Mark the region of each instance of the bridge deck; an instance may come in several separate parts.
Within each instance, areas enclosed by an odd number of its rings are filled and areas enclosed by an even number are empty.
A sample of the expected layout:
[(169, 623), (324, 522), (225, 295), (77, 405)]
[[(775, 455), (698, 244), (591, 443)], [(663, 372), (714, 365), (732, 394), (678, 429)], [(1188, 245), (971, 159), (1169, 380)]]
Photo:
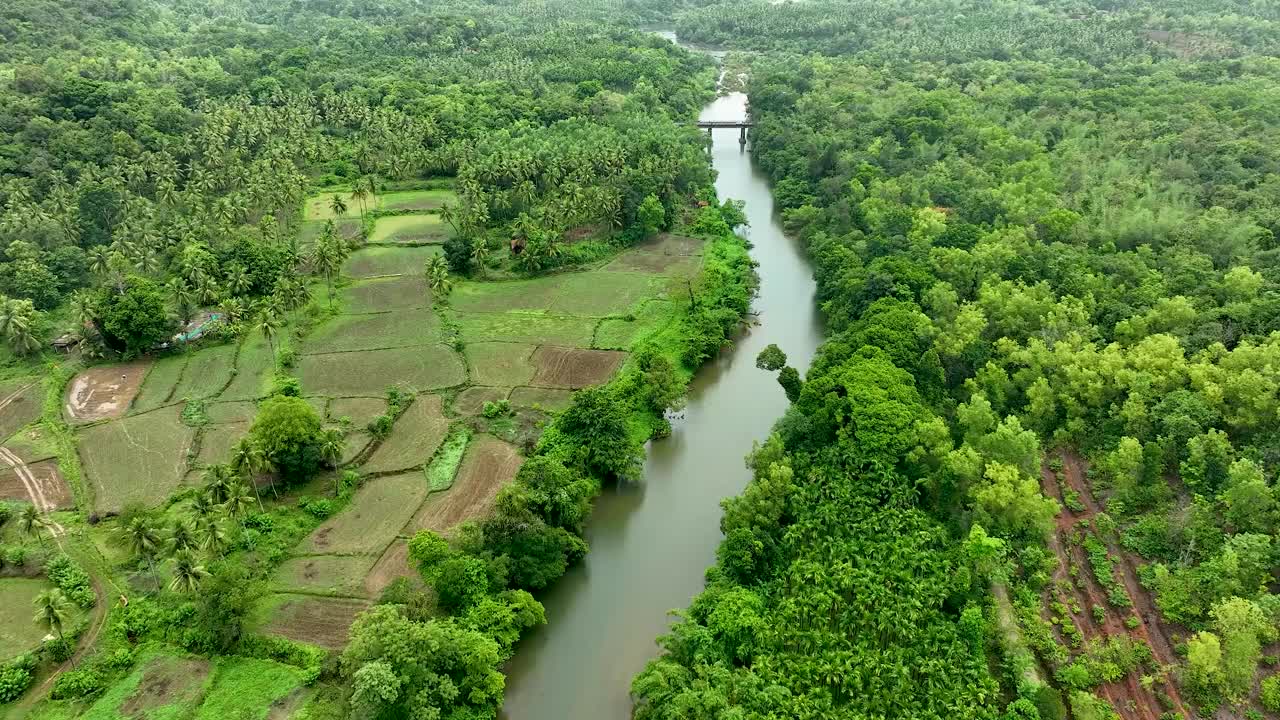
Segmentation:
[(753, 128), (753, 123), (749, 120), (744, 120), (740, 121), (697, 121), (697, 127), (706, 129), (713, 128)]

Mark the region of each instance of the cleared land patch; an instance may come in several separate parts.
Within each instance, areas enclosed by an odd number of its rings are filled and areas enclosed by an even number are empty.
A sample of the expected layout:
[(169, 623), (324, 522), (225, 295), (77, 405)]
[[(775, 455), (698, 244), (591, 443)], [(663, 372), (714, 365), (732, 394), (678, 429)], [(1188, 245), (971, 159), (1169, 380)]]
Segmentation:
[(358, 596), (364, 593), (364, 579), (377, 559), (374, 555), (341, 556), (337, 555), (312, 555), (292, 558), (283, 563), (277, 571), (274, 584), (279, 591), (340, 596)]
[(335, 398), (329, 403), (328, 416), (334, 423), (344, 418), (349, 419), (352, 427), (363, 428), (374, 419), (387, 411), (386, 401), (380, 398)]
[(179, 486), (186, 471), (186, 456), (194, 437), (194, 430), (181, 424), (177, 408), (167, 408), (85, 428), (79, 432), (79, 451), (86, 476), (94, 491), (96, 510), (102, 512), (120, 511), (127, 503), (136, 501), (151, 506), (162, 501)]
[(701, 263), (700, 257), (695, 255), (683, 255), (641, 250), (631, 250), (621, 254), (602, 269), (611, 272), (636, 272), (672, 276), (688, 276), (696, 272)]
[(9, 437), (26, 425), (38, 419), (41, 415), (44, 390), (39, 378), (26, 378), (0, 385), (0, 438)]
[(418, 396), (396, 421), (390, 435), (381, 442), (361, 468), (366, 472), (383, 472), (404, 470), (421, 466), (429, 460), (439, 447), (448, 430), (449, 421), (443, 416), (441, 397), (432, 395)]
[(427, 346), (307, 355), (299, 358), (298, 373), (307, 392), (333, 397), (352, 396), (383, 397), (388, 385), (404, 383), (419, 391), (437, 389), (459, 385), (466, 379), (465, 370), (456, 352), (445, 344)]
[(627, 357), (623, 352), (549, 346), (542, 346), (536, 349), (531, 359), (537, 370), (530, 384), (538, 386), (577, 389), (606, 382)]
[(152, 364), (152, 360), (139, 360), (127, 363), (99, 366), (85, 370), (71, 381), (66, 398), (65, 409), (70, 420), (89, 421), (123, 416), (129, 408)]
[(476, 386), (468, 388), (459, 393), (453, 402), (453, 409), (460, 414), (469, 415), (477, 415), (481, 413), (485, 402), (495, 402), (507, 398), (511, 388), (487, 387)]
[(679, 305), (676, 301), (652, 300), (640, 304), (630, 319), (622, 318), (610, 318), (602, 321), (596, 330), (593, 346), (600, 349), (629, 350), (636, 340), (662, 328), (674, 320), (679, 311)]
[(300, 544), (299, 551), (306, 554), (369, 555), (380, 553), (393, 540), (408, 521), (429, 491), (424, 475), (420, 470), (401, 474), (371, 478), (356, 492), (350, 504), (340, 513), (326, 520)]
[(33, 492), (43, 510), (72, 508), (76, 505), (71, 491), (61, 474), (55, 460), (45, 460), (29, 464), (13, 463), (11, 458), (6, 458), (0, 452), (0, 500), (30, 502)]
[(356, 617), (371, 605), (370, 601), (353, 598), (336, 598), (281, 594), (271, 598), (270, 618), (264, 629), (270, 634), (278, 635), (300, 642), (308, 643), (332, 650), (339, 650), (346, 645), (350, 628)]
[(466, 345), (465, 350), (471, 372), (471, 381), (476, 384), (489, 386), (508, 387), (529, 383), (534, 376), (536, 368), (530, 358), (536, 350), (532, 345), (508, 342), (473, 342)]
[(530, 408), (536, 406), (549, 411), (558, 411), (568, 407), (572, 400), (572, 391), (557, 388), (518, 387), (513, 389), (509, 399), (513, 406)]
[(361, 431), (355, 431), (347, 434), (345, 439), (344, 452), (339, 462), (344, 465), (353, 461), (369, 446), (372, 441), (372, 437), (369, 433)]
[(448, 202), (456, 200), (456, 195), (452, 189), (429, 189), (425, 190), (397, 191), (380, 194), (378, 198), (378, 205), (380, 209), (398, 211), (413, 211), (436, 210), (442, 207)]
[(443, 534), (465, 520), (481, 517), (489, 511), (500, 488), (513, 480), (523, 460), (514, 446), (488, 435), (477, 435), (470, 444), (451, 488), (445, 493), (432, 493), (422, 505), (404, 531), (408, 536), (426, 528)]
[(534, 344), (548, 343), (562, 345), (586, 347), (590, 345), (597, 320), (593, 318), (585, 318), (568, 315), (555, 315), (531, 312), (456, 312), (452, 314), (460, 328), (461, 334), (468, 342), (491, 341), (524, 342)]
[[(331, 205), (334, 196), (341, 196), (347, 208), (347, 215), (358, 214), (359, 210), (359, 201), (350, 192), (342, 191), (331, 191), (307, 198), (304, 207), (304, 215), (307, 220), (319, 220), (336, 219), (337, 217), (333, 212)], [(369, 203), (370, 199), (366, 198), (365, 203)]]
[(47, 632), (32, 621), (33, 601), (40, 592), (52, 588), (52, 584), (42, 578), (2, 578), (0, 582), (0, 661), (6, 660), (30, 649), (39, 644)]
[(251, 401), (233, 401), (227, 402), (210, 403), (206, 408), (206, 413), (211, 424), (219, 424), (251, 421), (255, 417), (257, 409), (256, 404)]
[(378, 218), (368, 241), (372, 243), (389, 243), (410, 245), (419, 244), (437, 244), (445, 242), (452, 234), (452, 229), (439, 215), (426, 214), (424, 215), (403, 215)]
[(442, 253), (441, 248), (436, 246), (366, 247), (353, 253), (345, 264), (343, 270), (345, 275), (355, 278), (366, 278), (393, 275), (424, 275), (424, 264), (428, 258)]
[[(299, 243), (304, 246), (314, 243), (323, 233), (326, 224), (326, 220), (309, 220), (302, 223), (299, 234)], [(350, 238), (359, 235), (362, 229), (362, 224), (358, 218), (345, 217), (335, 221), (335, 234), (341, 237)]]
[(341, 291), (343, 307), (347, 313), (354, 314), (406, 310), (431, 307), (430, 291), (423, 276), (395, 276), (386, 278), (378, 278), (356, 282)]
[(340, 352), (426, 345), (440, 341), (438, 317), (429, 308), (389, 313), (339, 316), (316, 328), (307, 338), (303, 346), (303, 353), (310, 354)]
[(211, 670), (209, 661), (159, 653), (142, 663), (127, 676), (109, 688), (90, 708), (84, 717), (94, 720), (112, 718), (148, 718), (191, 717), (205, 692)]
[(406, 577), (420, 582), (421, 578), (409, 560), (407, 542), (402, 539), (396, 539), (383, 553), (364, 579), (364, 590), (367, 596), (376, 597), (389, 585), (395, 580), (402, 577)]

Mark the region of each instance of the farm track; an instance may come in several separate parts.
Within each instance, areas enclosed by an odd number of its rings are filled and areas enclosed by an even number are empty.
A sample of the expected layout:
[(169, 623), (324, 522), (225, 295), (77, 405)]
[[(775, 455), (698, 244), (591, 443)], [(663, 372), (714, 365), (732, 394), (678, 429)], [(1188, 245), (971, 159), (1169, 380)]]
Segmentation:
[[(1140, 624), (1130, 634), (1141, 639), (1151, 648), (1156, 661), (1161, 666), (1175, 666), (1178, 661), (1150, 595), (1141, 585), (1137, 577), (1135, 557), (1122, 548), (1111, 538), (1101, 537), (1109, 555), (1119, 560), (1116, 564), (1126, 591), (1132, 601)], [(1079, 496), (1086, 509), (1085, 515), (1090, 519), (1103, 511), (1085, 480), (1085, 463), (1074, 451), (1066, 450), (1063, 454), (1065, 476), (1067, 483)], [(1193, 717), (1183, 703), (1174, 681), (1170, 680), (1166, 684), (1167, 691), (1177, 713), (1183, 717)]]

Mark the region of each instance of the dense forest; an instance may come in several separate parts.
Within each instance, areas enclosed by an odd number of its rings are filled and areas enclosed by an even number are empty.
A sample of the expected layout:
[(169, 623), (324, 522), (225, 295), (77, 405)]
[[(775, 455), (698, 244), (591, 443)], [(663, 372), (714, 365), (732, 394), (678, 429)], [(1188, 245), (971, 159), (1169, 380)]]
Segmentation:
[(751, 61), (752, 154), (773, 179), (785, 226), (802, 240), (813, 261), (830, 337), (802, 380), (776, 347), (758, 361), (778, 375), (794, 405), (748, 462), (756, 478), (744, 495), (725, 502), (724, 540), (705, 590), (662, 644), (666, 653), (636, 679), (637, 717), (1184, 717), (1224, 709), (1232, 718), (1280, 711), (1280, 679), (1270, 676), (1280, 607), (1273, 593), (1280, 343), (1277, 186), (1275, 21), (1268, 8), (1253, 4), (905, 3), (720, 3), (682, 11), (681, 36), (761, 50)]

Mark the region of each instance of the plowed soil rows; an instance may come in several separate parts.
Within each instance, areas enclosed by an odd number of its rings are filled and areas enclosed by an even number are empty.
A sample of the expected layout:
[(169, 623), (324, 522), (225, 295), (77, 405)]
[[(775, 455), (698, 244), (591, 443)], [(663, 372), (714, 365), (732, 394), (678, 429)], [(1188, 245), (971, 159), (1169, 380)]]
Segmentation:
[(352, 598), (336, 598), (282, 594), (273, 598), (275, 605), (264, 631), (297, 641), (312, 644), (332, 650), (340, 650), (347, 642), (350, 628), (356, 617), (372, 604), (367, 600)]
[(451, 488), (446, 492), (430, 495), (406, 527), (404, 534), (410, 536), (421, 530), (428, 529), (445, 534), (463, 521), (482, 517), (491, 507), (499, 490), (514, 478), (523, 460), (514, 447), (491, 436), (480, 435), (474, 438), (468, 448)]
[(625, 359), (626, 353), (617, 351), (595, 350), (549, 346), (541, 346), (533, 354), (532, 358), (536, 371), (529, 384), (536, 386), (576, 389), (606, 383)]

